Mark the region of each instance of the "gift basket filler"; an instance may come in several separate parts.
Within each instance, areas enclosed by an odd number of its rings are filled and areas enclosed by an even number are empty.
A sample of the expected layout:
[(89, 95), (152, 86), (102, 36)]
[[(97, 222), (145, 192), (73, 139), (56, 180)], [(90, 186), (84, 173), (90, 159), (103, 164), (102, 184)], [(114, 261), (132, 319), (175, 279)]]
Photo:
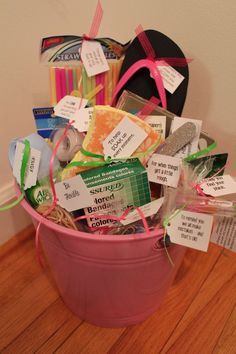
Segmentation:
[(97, 34), (102, 15), (101, 5), (99, 1), (89, 35), (78, 36), (70, 35), (44, 38), (41, 43), (41, 62), (47, 65), (50, 77), (51, 102), (49, 107), (34, 108), (33, 113), (37, 132), (11, 141), (9, 147), (9, 159), (16, 182), (17, 199), (12, 203), (1, 207), (1, 212), (20, 203), (31, 217), (36, 229), (35, 242), (38, 259), (42, 265), (41, 245), (51, 269), (59, 291), (66, 305), (80, 318), (96, 325), (111, 327), (131, 325), (144, 320), (159, 307), (171, 284), (184, 256), (187, 246), (206, 253), (210, 241), (236, 251), (236, 210), (234, 201), (225, 200), (225, 195), (236, 193), (236, 180), (225, 172), (228, 153), (212, 154), (217, 142), (202, 131), (202, 120), (181, 117), (188, 87), (190, 59), (186, 58), (177, 44), (164, 34), (155, 30), (143, 30), (140, 25), (136, 30), (136, 37), (124, 45), (111, 38), (98, 38)]

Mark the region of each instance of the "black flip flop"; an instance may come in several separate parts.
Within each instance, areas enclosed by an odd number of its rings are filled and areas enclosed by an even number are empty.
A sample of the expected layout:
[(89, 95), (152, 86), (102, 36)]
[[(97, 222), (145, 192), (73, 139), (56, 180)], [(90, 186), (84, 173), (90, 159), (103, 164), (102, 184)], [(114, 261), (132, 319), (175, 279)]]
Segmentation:
[[(132, 76), (125, 83), (124, 76), (127, 71), (131, 72), (130, 68), (140, 60), (147, 59), (146, 54), (137, 36), (127, 50), (120, 72), (119, 79), (121, 85), (117, 84), (118, 91), (116, 91), (113, 100), (114, 104), (116, 100), (119, 97), (123, 90), (128, 90), (148, 100), (153, 96), (160, 97), (155, 81), (150, 77), (150, 68), (148, 64), (149, 60), (147, 60), (147, 66), (142, 64), (141, 65), (139, 70), (132, 73)], [(158, 59), (163, 58), (170, 58), (170, 64), (172, 59), (186, 59), (182, 51), (177, 45), (177, 44), (168, 37), (162, 33), (154, 30), (146, 30), (144, 32), (148, 38)], [(179, 116), (181, 116), (187, 93), (189, 74), (188, 65), (186, 60), (186, 65), (175, 66), (174, 69), (184, 76), (184, 79), (174, 93), (172, 94), (165, 90), (167, 109), (171, 112)]]

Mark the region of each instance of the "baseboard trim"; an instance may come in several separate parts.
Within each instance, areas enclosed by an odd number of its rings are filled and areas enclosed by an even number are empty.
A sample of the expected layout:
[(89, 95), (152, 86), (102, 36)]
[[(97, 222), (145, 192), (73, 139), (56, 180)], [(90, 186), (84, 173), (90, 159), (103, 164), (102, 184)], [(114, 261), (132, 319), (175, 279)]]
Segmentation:
[(12, 181), (0, 187), (0, 205), (2, 205), (8, 202), (13, 199), (14, 195), (15, 197), (14, 181)]

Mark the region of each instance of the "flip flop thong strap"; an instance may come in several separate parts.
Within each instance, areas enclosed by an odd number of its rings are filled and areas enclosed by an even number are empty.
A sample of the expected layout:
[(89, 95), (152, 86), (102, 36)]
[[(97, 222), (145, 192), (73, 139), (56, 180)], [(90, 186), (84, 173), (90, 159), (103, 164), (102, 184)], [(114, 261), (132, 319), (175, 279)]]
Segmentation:
[(116, 99), (118, 94), (132, 76), (138, 71), (143, 68), (148, 68), (155, 82), (161, 101), (162, 106), (165, 110), (167, 108), (166, 95), (161, 75), (157, 65), (156, 66), (155, 62), (149, 59), (141, 59), (133, 64), (124, 74), (117, 84), (113, 94), (112, 99), (111, 105), (114, 106), (116, 103)]

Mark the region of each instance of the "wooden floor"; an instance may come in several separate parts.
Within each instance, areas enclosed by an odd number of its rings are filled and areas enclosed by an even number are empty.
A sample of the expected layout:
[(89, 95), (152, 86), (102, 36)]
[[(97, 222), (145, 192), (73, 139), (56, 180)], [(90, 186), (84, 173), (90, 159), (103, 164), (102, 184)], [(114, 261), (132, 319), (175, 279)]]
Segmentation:
[(33, 240), (34, 232), (29, 228), (0, 248), (0, 309), (0, 352), (13, 354), (24, 353), (99, 353), (172, 353), (181, 354), (236, 353), (236, 254), (211, 245), (207, 254), (192, 250), (188, 251), (173, 285), (160, 309), (142, 324), (125, 328), (111, 329), (99, 328), (84, 322), (77, 318), (66, 308), (53, 285), (48, 270), (42, 270), (36, 261)]

